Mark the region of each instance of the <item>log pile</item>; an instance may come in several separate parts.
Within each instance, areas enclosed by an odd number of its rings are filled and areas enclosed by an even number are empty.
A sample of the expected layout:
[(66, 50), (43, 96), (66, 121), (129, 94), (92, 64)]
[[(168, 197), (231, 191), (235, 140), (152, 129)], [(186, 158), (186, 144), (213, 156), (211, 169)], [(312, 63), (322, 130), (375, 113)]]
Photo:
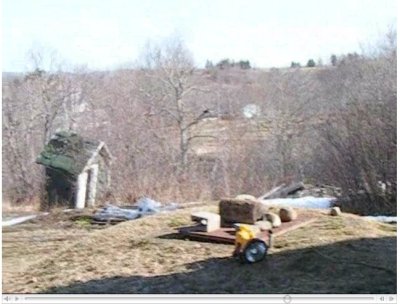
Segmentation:
[(280, 198), (294, 198), (310, 196), (317, 197), (341, 197), (341, 190), (340, 188), (328, 185), (319, 185), (305, 184), (302, 182), (293, 182), (289, 184), (282, 184), (276, 187), (259, 197), (258, 199), (263, 200), (273, 199)]
[(304, 190), (305, 188), (304, 184), (301, 182), (297, 182), (289, 185), (283, 184), (279, 186), (278, 186), (266, 193), (262, 195), (259, 199), (266, 199), (283, 198), (287, 197), (290, 195), (294, 194), (299, 191)]

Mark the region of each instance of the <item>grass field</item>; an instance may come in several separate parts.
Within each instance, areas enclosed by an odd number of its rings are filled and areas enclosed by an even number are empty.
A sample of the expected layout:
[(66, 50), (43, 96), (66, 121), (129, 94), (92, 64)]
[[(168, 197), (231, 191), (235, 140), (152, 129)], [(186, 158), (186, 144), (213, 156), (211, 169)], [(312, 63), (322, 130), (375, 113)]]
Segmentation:
[(331, 217), (323, 211), (298, 211), (311, 213), (318, 219), (311, 224), (275, 238), (275, 245), (270, 251), (266, 260), (255, 265), (244, 265), (231, 258), (233, 245), (200, 242), (185, 240), (175, 234), (177, 227), (190, 224), (190, 212), (197, 210), (217, 211), (216, 203), (211, 203), (203, 206), (181, 209), (173, 213), (160, 214), (100, 229), (94, 229), (84, 221), (70, 222), (68, 214), (53, 213), (43, 219), (3, 229), (3, 293), (206, 293), (384, 293), (391, 294), (396, 293), (396, 226), (369, 221), (355, 215), (345, 214), (340, 217)]

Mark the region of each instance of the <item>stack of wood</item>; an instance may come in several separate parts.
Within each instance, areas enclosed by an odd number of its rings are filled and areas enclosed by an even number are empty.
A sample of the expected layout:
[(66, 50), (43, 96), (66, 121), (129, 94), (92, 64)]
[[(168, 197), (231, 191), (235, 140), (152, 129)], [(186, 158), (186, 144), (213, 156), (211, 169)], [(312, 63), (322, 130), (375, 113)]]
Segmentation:
[(296, 182), (289, 185), (283, 184), (282, 184), (274, 188), (268, 192), (259, 197), (259, 199), (264, 199), (262, 200), (280, 198), (285, 198), (296, 193), (297, 192), (305, 189), (305, 187), (304, 183), (300, 182)]

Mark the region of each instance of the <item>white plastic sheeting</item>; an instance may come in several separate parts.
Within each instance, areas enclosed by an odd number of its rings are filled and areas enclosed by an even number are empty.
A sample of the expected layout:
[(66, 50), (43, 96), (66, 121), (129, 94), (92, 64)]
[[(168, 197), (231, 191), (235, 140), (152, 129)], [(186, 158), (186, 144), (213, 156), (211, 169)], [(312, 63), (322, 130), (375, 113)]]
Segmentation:
[[(306, 196), (308, 197), (294, 198), (279, 198), (275, 199), (259, 200), (264, 204), (268, 206), (280, 206), (285, 207), (306, 208), (327, 209), (332, 208), (337, 198), (329, 197), (318, 197)], [(382, 216), (366, 216), (363, 218), (370, 220), (387, 223), (397, 223), (397, 216), (386, 216), (380, 215)]]
[(327, 209), (331, 208), (334, 204), (337, 198), (331, 197), (319, 197), (305, 196), (307, 197), (293, 198), (281, 198), (273, 199), (259, 200), (264, 204), (268, 206), (281, 206), (285, 207), (306, 208)]
[(110, 204), (100, 210), (94, 215), (94, 219), (101, 221), (107, 220), (111, 218), (119, 218), (129, 220), (135, 219), (141, 216), (139, 210), (135, 209), (127, 209), (121, 208)]
[(163, 205), (159, 202), (158, 202), (146, 197), (144, 197), (139, 200), (134, 208), (123, 208), (119, 207), (109, 204), (104, 208), (98, 211), (94, 216), (95, 219), (102, 221), (112, 218), (120, 218), (128, 220), (132, 220), (138, 218), (142, 216), (150, 215), (156, 213), (170, 211), (177, 209), (177, 204), (173, 203), (167, 205)]
[(174, 203), (162, 204), (149, 198), (145, 197), (144, 197), (140, 199), (139, 200), (136, 205), (142, 215), (151, 214), (161, 212), (166, 212), (175, 210), (178, 208), (178, 204)]
[(161, 203), (153, 200), (149, 198), (145, 197), (142, 198), (141, 197), (137, 203), (137, 206), (141, 214), (160, 212)]
[(371, 220), (378, 221), (378, 222), (391, 223), (397, 223), (397, 216), (365, 216), (364, 218)]

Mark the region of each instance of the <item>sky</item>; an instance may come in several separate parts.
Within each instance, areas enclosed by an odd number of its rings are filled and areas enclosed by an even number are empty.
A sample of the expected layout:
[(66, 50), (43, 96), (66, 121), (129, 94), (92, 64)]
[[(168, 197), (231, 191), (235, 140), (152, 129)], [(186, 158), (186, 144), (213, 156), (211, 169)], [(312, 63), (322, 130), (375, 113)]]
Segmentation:
[(207, 59), (215, 63), (224, 58), (250, 60), (251, 65), (260, 68), (289, 66), (292, 61), (299, 62), (304, 65), (312, 57), (316, 62), (319, 58), (328, 63), (330, 55), (360, 51), (360, 45), (373, 42), (386, 32), (390, 26), (395, 27), (397, 23), (397, 9), (396, 0), (300, 0), (227, 0), (30, 0), (2, 0), (2, 71), (13, 72), (25, 72), (32, 68), (28, 53), (39, 52), (46, 58), (56, 52), (58, 60), (68, 66), (82, 66), (94, 70), (100, 70), (120, 68), (136, 61), (139, 57), (147, 41), (161, 42), (172, 36), (179, 36), (190, 50), (197, 66), (203, 67)]

